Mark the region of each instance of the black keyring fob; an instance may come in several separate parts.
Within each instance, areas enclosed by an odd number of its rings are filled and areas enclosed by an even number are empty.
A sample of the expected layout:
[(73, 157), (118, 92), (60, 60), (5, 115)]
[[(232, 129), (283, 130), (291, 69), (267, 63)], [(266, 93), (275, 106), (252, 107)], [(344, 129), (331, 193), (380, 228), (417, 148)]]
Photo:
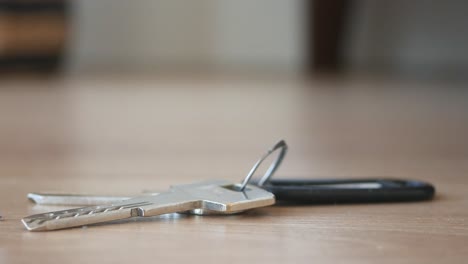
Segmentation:
[(432, 199), (436, 190), (431, 184), (419, 181), (411, 180), (389, 179), (384, 178), (382, 179), (312, 179), (272, 179), (265, 183), (262, 187), (274, 194), (279, 202), (291, 203), (312, 204), (349, 203), (366, 203), (389, 202), (419, 201)]

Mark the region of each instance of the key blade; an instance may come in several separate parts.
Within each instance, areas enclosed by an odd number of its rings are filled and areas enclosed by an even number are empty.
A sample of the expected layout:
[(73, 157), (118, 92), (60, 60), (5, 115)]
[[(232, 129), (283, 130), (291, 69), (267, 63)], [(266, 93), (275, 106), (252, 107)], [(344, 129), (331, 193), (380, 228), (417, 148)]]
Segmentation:
[(159, 214), (172, 213), (191, 210), (200, 207), (200, 201), (181, 191), (172, 190), (157, 195), (136, 197), (122, 202), (112, 204), (79, 208), (75, 209), (58, 211), (34, 215), (23, 218), (22, 222), (29, 231), (43, 231), (61, 229), (124, 219), (132, 217), (147, 216), (143, 212), (141, 208), (147, 206), (157, 203), (161, 209)]
[(93, 206), (52, 212), (33, 215), (23, 218), (22, 222), (29, 231), (40, 231), (53, 230), (79, 226), (129, 218), (137, 215), (135, 208), (151, 204), (146, 200), (148, 199), (138, 197), (140, 198), (135, 198), (122, 202), (109, 205)]

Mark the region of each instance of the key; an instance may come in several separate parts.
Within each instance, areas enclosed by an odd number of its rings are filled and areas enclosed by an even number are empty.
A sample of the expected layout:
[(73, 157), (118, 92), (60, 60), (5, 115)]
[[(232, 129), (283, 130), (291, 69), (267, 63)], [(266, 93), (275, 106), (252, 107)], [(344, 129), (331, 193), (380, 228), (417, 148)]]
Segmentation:
[(29, 231), (41, 231), (61, 229), (124, 219), (134, 217), (147, 217), (170, 213), (189, 211), (193, 213), (204, 213), (205, 210), (222, 214), (232, 214), (255, 208), (271, 205), (275, 203), (275, 198), (273, 194), (256, 186), (248, 185), (240, 192), (238, 186), (223, 180), (212, 180), (193, 184), (181, 185), (171, 187), (169, 191), (149, 196), (142, 196), (111, 204), (79, 208), (33, 215), (23, 218), (22, 222)]
[[(38, 231), (53, 230), (86, 225), (135, 217), (148, 217), (163, 214), (181, 212), (188, 212), (202, 215), (215, 213), (220, 214), (232, 214), (259, 207), (275, 204), (275, 197), (272, 193), (253, 185), (249, 184), (252, 176), (259, 166), (269, 155), (277, 150), (282, 150), (258, 183), (266, 182), (275, 172), (286, 154), (287, 144), (282, 140), (276, 144), (256, 162), (248, 174), (240, 184), (233, 184), (223, 180), (217, 180), (171, 187), (169, 191), (157, 194), (156, 193), (107, 204), (33, 215), (23, 218), (22, 222), (29, 231)], [(55, 197), (49, 197), (48, 202), (57, 203), (87, 199), (86, 196), (65, 196), (55, 195)], [(91, 202), (102, 199), (108, 201), (110, 197), (95, 196), (90, 198)], [(28, 198), (42, 203), (47, 201), (41, 201), (41, 197), (33, 194)]]

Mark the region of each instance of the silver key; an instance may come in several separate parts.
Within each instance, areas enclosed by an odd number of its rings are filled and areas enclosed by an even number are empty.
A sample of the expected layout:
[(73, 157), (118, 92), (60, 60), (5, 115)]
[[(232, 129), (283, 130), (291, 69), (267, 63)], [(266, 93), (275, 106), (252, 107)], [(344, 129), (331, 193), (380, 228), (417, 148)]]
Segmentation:
[[(33, 215), (22, 219), (23, 223), (29, 231), (39, 231), (60, 229), (135, 217), (145, 217), (178, 212), (188, 212), (202, 215), (215, 213), (220, 214), (231, 214), (254, 208), (275, 204), (275, 199), (273, 194), (258, 187), (248, 184), (254, 173), (261, 163), (272, 153), (280, 149), (281, 151), (276, 159), (270, 166), (265, 174), (256, 185), (260, 186), (266, 182), (274, 173), (281, 163), (287, 151), (287, 145), (282, 139), (256, 162), (241, 184), (231, 184), (223, 180), (210, 181), (186, 185), (173, 186), (168, 192), (160, 193), (150, 193), (146, 195), (110, 204), (73, 209)], [(53, 204), (68, 204), (85, 200), (89, 198), (86, 202), (107, 201), (114, 199), (119, 200), (123, 197), (96, 196), (72, 195), (67, 196), (61, 195), (42, 197), (32, 194), (27, 197), (42, 204), (48, 203)]]
[(195, 213), (200, 210), (207, 210), (225, 214), (237, 213), (249, 209), (271, 205), (275, 203), (275, 199), (273, 194), (258, 187), (249, 184), (243, 191), (239, 191), (235, 185), (223, 180), (215, 180), (192, 184), (174, 186), (168, 192), (164, 192), (153, 196), (143, 196), (134, 198), (113, 204), (80, 208), (34, 215), (23, 218), (22, 221), (26, 228), (31, 231), (40, 231), (61, 229), (98, 223), (135, 217), (146, 217), (185, 211), (192, 211)]
[[(130, 199), (136, 196), (119, 196), (97, 195), (71, 194), (50, 193), (44, 192), (38, 192), (34, 193), (28, 193), (27, 198), (37, 204), (42, 205), (59, 205), (82, 206), (86, 205), (89, 206), (99, 204), (115, 203)], [(254, 173), (261, 163), (264, 160), (272, 153), (280, 148), (282, 150), (276, 160), (271, 165), (266, 173), (257, 184), (258, 186), (262, 186), (272, 175), (280, 165), (287, 151), (287, 145), (285, 141), (281, 140), (258, 160), (240, 185), (239, 190), (243, 189), (245, 185), (249, 182)], [(156, 195), (159, 193), (152, 191), (146, 191), (141, 195)]]

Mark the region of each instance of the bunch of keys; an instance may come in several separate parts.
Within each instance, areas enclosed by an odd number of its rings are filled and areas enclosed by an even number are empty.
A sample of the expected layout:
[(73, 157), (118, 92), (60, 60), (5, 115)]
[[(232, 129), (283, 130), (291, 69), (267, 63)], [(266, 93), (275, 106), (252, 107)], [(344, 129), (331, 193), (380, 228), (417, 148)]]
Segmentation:
[[(61, 229), (136, 217), (149, 217), (164, 214), (186, 212), (198, 215), (213, 214), (236, 214), (251, 209), (275, 204), (275, 196), (270, 192), (259, 187), (272, 176), (281, 163), (287, 151), (287, 145), (284, 141), (280, 141), (259, 160), (255, 164), (241, 184), (235, 184), (225, 180), (213, 180), (190, 184), (173, 186), (168, 191), (160, 193), (154, 193), (133, 198), (117, 197), (110, 199), (103, 197), (96, 199), (89, 199), (85, 196), (80, 196), (89, 202), (104, 202), (103, 206), (99, 205), (33, 215), (23, 218), (22, 222), (29, 231), (43, 231)], [(258, 187), (249, 183), (253, 175), (262, 162), (272, 153), (277, 150), (281, 150), (277, 158), (270, 166), (265, 174), (258, 183)], [(77, 202), (75, 195), (46, 195), (44, 199), (53, 197), (55, 204), (72, 204)], [(30, 194), (29, 198), (42, 204), (48, 203), (37, 199), (39, 195)]]
[[(256, 162), (248, 174), (241, 183), (236, 184), (223, 180), (213, 180), (190, 184), (173, 186), (167, 192), (157, 193), (153, 192), (144, 194), (134, 198), (130, 196), (109, 196), (69, 194), (33, 193), (28, 194), (28, 198), (37, 204), (48, 205), (87, 205), (88, 207), (38, 214), (23, 218), (22, 222), (29, 231), (41, 231), (61, 229), (135, 217), (147, 217), (170, 213), (187, 213), (199, 215), (218, 214), (236, 214), (251, 209), (272, 205), (278, 200), (284, 204), (350, 203), (362, 203), (416, 201), (432, 199), (435, 189), (431, 184), (419, 181), (394, 179), (327, 179), (323, 180), (299, 179), (291, 180), (283, 179), (276, 180), (271, 178), (280, 165), (286, 154), (288, 148), (286, 142), (282, 140), (276, 144)], [(263, 161), (276, 150), (280, 150), (279, 154), (262, 178), (256, 182), (251, 181), (253, 175)]]

